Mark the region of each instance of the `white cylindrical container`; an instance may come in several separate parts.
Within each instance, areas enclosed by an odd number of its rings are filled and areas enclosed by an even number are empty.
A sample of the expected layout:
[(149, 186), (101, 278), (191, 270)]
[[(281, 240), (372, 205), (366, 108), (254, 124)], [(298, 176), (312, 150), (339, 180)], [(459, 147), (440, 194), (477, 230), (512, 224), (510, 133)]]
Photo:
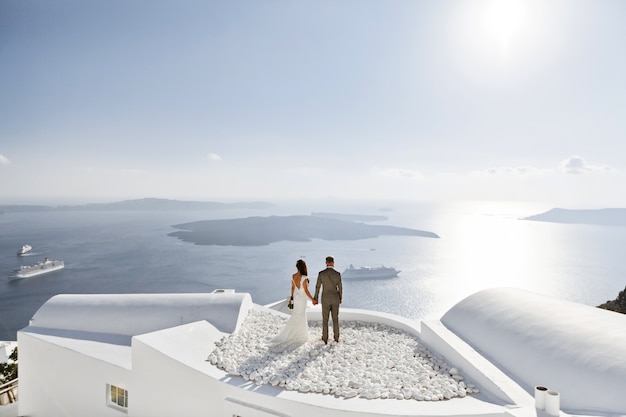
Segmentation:
[(549, 389), (543, 386), (536, 386), (535, 389), (534, 393), (535, 403), (535, 407), (540, 410), (544, 410), (545, 408), (546, 393)]
[(545, 410), (548, 415), (553, 416), (560, 416), (560, 396), (559, 392), (551, 390), (546, 391), (545, 404)]

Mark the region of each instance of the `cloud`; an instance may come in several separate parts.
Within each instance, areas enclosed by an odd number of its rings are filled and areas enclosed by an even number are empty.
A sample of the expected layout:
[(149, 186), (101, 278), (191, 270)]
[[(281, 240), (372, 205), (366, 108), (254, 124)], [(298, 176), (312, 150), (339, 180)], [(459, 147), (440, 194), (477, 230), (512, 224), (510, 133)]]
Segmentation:
[(129, 168), (125, 169), (121, 169), (119, 172), (123, 174), (136, 175), (142, 175), (146, 174), (146, 171), (142, 169), (138, 168)]
[(89, 166), (85, 166), (81, 168), (85, 172), (89, 174), (108, 175), (117, 175), (115, 176), (124, 175), (145, 175), (146, 171), (142, 169), (138, 168), (113, 168), (103, 167)]
[(593, 165), (588, 163), (585, 159), (579, 156), (573, 155), (567, 159), (562, 161), (560, 166), (564, 174), (583, 174), (591, 172), (612, 172), (615, 170), (608, 166)]
[(425, 177), (419, 171), (399, 168), (389, 168), (387, 169), (382, 169), (378, 171), (379, 175), (385, 177), (398, 179), (419, 180)]
[(522, 177), (539, 176), (544, 175), (550, 172), (550, 170), (531, 166), (520, 166), (516, 167), (508, 166), (502, 166), (498, 167), (494, 167), (479, 171), (475, 171), (470, 174), (480, 176), (488, 176), (492, 177), (497, 176), (511, 176)]
[(207, 156), (208, 160), (211, 161), (219, 161), (222, 159), (220, 155), (213, 153), (208, 153)]
[[(520, 178), (529, 177), (539, 177), (553, 174), (559, 171), (553, 168), (541, 168), (527, 165), (525, 166), (498, 166), (480, 170), (473, 171), (469, 174), (476, 177), (489, 177), (493, 178), (500, 177), (516, 177)], [(589, 164), (584, 158), (574, 155), (562, 161), (559, 166), (561, 172), (568, 174), (582, 174), (594, 172), (602, 172), (609, 173), (617, 171), (607, 165), (595, 165)]]
[(9, 159), (3, 155), (1, 153), (0, 156), (0, 165), (9, 165), (10, 163)]

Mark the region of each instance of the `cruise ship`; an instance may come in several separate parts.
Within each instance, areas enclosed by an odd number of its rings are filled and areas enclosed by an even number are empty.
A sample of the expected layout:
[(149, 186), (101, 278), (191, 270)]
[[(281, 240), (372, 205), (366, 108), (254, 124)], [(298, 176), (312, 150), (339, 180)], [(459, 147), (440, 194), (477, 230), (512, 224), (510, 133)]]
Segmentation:
[(64, 268), (64, 261), (54, 260), (50, 260), (46, 257), (43, 262), (40, 261), (33, 265), (25, 266), (24, 265), (17, 269), (15, 274), (9, 277), (9, 280), (23, 279), (59, 270)]
[(350, 265), (342, 274), (342, 278), (349, 279), (375, 279), (392, 278), (398, 275), (399, 271), (392, 267), (381, 266), (377, 267), (371, 267), (367, 266), (355, 268), (351, 263)]
[(24, 255), (32, 251), (32, 246), (27, 244), (25, 244), (19, 249), (17, 253), (19, 256)]

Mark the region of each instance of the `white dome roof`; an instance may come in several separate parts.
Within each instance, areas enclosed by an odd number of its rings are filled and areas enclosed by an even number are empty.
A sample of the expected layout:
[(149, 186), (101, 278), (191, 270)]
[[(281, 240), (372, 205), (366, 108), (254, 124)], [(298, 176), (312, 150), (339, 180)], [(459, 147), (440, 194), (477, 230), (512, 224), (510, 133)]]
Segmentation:
[(562, 409), (571, 411), (602, 410), (612, 413), (623, 413), (626, 409), (626, 315), (516, 289), (498, 288), (481, 291), (464, 299), (448, 311), (442, 318), (443, 324), (463, 339), (481, 354), (501, 368), (529, 392), (533, 392), (534, 386), (541, 385), (560, 392)]
[(222, 332), (231, 333), (237, 329), (253, 305), (250, 295), (246, 293), (224, 292), (209, 293), (169, 294), (63, 294), (52, 297), (36, 312), (30, 323), (31, 327), (118, 335), (133, 336), (201, 320), (206, 320)]

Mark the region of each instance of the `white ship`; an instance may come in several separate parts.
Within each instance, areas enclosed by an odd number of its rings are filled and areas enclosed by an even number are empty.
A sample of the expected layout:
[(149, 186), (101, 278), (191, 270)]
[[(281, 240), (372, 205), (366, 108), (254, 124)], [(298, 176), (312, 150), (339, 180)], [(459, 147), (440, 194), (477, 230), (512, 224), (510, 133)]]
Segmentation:
[(59, 270), (64, 268), (64, 262), (57, 260), (50, 260), (46, 257), (43, 262), (37, 262), (35, 265), (25, 266), (24, 265), (17, 269), (15, 275), (9, 277), (9, 280), (11, 280), (27, 278)]
[(27, 244), (25, 244), (18, 250), (17, 254), (21, 256), (31, 251), (32, 250), (32, 246)]
[(349, 279), (376, 279), (391, 278), (397, 276), (400, 271), (392, 267), (381, 266), (377, 267), (369, 267), (367, 266), (355, 268), (351, 263), (350, 265), (342, 274), (342, 278)]

